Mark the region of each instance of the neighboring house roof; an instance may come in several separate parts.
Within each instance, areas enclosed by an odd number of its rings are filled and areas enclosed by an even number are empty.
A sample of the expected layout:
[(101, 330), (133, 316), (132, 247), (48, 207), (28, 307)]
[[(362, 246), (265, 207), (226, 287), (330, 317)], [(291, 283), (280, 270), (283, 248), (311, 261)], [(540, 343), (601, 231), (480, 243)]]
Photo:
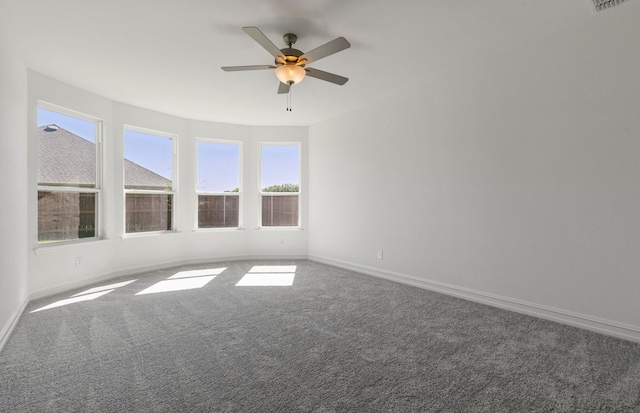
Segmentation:
[(124, 167), (125, 187), (128, 189), (158, 189), (162, 190), (171, 188), (171, 180), (161, 176), (127, 159), (124, 159)]
[[(95, 144), (56, 125), (39, 126), (38, 173), (38, 183), (45, 185), (55, 185), (66, 184), (72, 186), (95, 186)], [(153, 172), (125, 158), (124, 165), (125, 187), (132, 189), (163, 189), (171, 187), (171, 180)]]

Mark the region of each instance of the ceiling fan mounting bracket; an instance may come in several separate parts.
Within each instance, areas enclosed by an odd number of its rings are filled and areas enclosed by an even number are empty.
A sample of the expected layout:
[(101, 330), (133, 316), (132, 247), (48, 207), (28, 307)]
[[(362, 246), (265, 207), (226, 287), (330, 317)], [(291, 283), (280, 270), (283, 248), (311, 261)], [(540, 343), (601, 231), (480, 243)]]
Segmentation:
[(297, 35), (290, 33), (288, 33), (283, 36), (284, 43), (288, 45), (289, 48), (291, 48), (293, 44), (295, 44), (297, 40)]

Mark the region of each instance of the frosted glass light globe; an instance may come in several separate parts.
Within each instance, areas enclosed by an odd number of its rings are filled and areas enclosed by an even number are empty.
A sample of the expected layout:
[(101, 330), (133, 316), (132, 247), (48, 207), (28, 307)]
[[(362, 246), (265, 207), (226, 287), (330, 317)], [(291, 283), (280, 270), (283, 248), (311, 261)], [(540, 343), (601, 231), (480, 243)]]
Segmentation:
[(286, 64), (275, 69), (276, 76), (282, 83), (291, 85), (296, 84), (302, 81), (306, 74), (305, 70), (302, 67), (294, 65)]

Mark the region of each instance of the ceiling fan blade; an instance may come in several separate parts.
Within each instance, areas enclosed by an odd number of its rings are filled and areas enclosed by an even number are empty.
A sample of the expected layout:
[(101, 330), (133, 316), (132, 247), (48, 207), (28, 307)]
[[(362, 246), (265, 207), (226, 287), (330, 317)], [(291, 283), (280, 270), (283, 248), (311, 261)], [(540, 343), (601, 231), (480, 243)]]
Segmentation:
[(233, 66), (221, 67), (222, 70), (227, 71), (242, 71), (259, 70), (274, 69), (278, 66), (270, 65), (251, 65), (247, 66)]
[(339, 37), (302, 55), (299, 59), (299, 61), (305, 59), (307, 63), (311, 63), (318, 60), (328, 56), (346, 49), (352, 45), (343, 37)]
[(340, 85), (344, 85), (349, 79), (348, 78), (331, 73), (316, 69), (312, 68), (304, 68), (308, 76)]
[(259, 44), (273, 56), (276, 58), (285, 58), (284, 54), (280, 50), (276, 45), (272, 42), (256, 27), (250, 26), (252, 27), (243, 27), (242, 29)]
[(279, 94), (285, 94), (289, 92), (291, 85), (280, 82), (279, 84), (278, 93)]

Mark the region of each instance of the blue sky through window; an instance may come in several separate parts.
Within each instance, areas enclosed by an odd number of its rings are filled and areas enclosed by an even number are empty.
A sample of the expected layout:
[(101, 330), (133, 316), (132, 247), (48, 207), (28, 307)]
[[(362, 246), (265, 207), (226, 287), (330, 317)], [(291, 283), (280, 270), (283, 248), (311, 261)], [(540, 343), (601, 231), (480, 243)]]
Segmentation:
[[(204, 192), (222, 192), (239, 187), (240, 145), (208, 142), (198, 142), (198, 190)], [(124, 157), (168, 179), (172, 179), (173, 157), (173, 144), (171, 138), (130, 130), (124, 130)], [(262, 176), (261, 188), (283, 184), (300, 184), (299, 161), (301, 148), (297, 145), (272, 145), (264, 144), (262, 148)], [(38, 108), (38, 127), (55, 124), (95, 144), (96, 123), (42, 108)]]
[(173, 155), (173, 143), (171, 138), (126, 129), (124, 130), (124, 157), (129, 160), (168, 179), (173, 179), (172, 175)]
[(240, 167), (240, 146), (237, 144), (230, 144), (199, 141), (197, 148), (198, 153), (197, 158), (198, 169), (197, 174), (197, 189), (201, 192), (219, 192), (232, 191), (236, 188), (240, 187), (239, 173)]
[(95, 122), (88, 121), (42, 108), (38, 108), (37, 119), (38, 127), (52, 125), (56, 125), (80, 137), (95, 144), (96, 126)]
[(261, 188), (269, 187), (273, 185), (290, 184), (300, 184), (299, 161), (300, 151), (300, 147), (296, 145), (265, 145), (262, 145), (262, 179)]

